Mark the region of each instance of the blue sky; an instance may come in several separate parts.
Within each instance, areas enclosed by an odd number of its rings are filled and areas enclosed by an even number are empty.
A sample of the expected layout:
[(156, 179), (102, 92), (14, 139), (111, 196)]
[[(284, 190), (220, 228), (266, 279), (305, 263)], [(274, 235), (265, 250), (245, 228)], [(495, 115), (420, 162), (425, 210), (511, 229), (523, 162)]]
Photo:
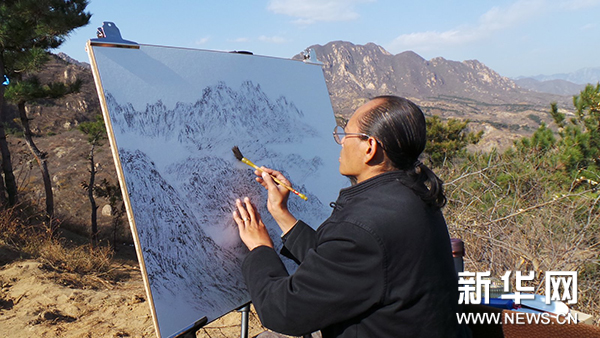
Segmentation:
[(97, 28), (105, 21), (114, 22), (120, 30), (123, 38), (146, 44), (215, 50), (248, 50), (256, 54), (289, 58), (313, 44), (323, 45), (331, 41), (342, 40), (356, 44), (377, 43), (394, 55), (410, 49), (428, 60), (437, 57), (458, 61), (476, 59), (502, 75), (510, 77), (571, 72), (588, 67), (600, 67), (600, 0), (394, 0), (264, 0), (260, 1), (200, 0), (175, 0), (167, 1), (145, 0), (91, 0), (87, 10), (93, 14), (90, 24), (73, 32), (67, 41), (56, 52), (63, 52), (78, 60), (88, 62), (85, 45), (90, 38), (95, 38)]

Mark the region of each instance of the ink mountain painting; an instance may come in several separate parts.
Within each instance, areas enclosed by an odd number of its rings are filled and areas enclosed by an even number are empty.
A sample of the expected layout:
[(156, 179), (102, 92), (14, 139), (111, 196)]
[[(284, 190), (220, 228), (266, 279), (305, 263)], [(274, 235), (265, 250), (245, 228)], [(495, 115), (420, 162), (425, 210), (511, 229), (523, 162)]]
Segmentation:
[[(92, 46), (89, 52), (122, 188), (126, 192), (128, 213), (159, 337), (174, 335), (203, 317), (211, 321), (250, 302), (241, 272), (241, 264), (248, 251), (241, 241), (232, 215), (235, 199), (248, 196), (258, 209), (275, 243), (277, 251), (281, 248), (280, 230), (266, 209), (266, 190), (255, 181), (254, 170), (236, 159), (231, 150), (236, 145), (254, 163), (282, 171), (297, 190), (308, 196), (307, 202), (291, 194), (289, 204), (291, 212), (316, 228), (331, 212), (329, 205), (348, 182), (338, 172), (339, 147), (331, 136), (335, 121), (321, 66), (297, 61), (249, 55), (143, 45), (138, 49)], [(286, 266), (291, 273), (295, 267), (293, 261), (285, 260)]]

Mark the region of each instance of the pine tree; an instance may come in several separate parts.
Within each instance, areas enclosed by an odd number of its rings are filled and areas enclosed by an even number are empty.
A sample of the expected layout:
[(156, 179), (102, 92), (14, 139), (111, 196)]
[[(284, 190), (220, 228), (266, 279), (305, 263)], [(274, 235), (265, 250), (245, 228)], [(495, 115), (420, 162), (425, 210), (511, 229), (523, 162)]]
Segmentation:
[[(27, 104), (43, 98), (57, 98), (77, 90), (78, 83), (71, 84), (55, 83), (41, 84), (34, 75), (49, 61), (49, 51), (58, 47), (63, 43), (71, 31), (88, 23), (91, 15), (85, 11), (88, 0), (7, 0), (0, 2), (0, 78), (7, 76), (11, 83), (5, 88), (0, 85), (0, 122), (4, 122), (6, 118), (4, 106), (5, 96), (17, 105), (28, 146), (39, 164), (44, 181), (46, 196), (46, 212), (48, 217), (52, 218), (54, 211), (51, 183), (46, 163), (46, 154), (38, 149), (33, 141), (25, 106)], [(0, 149), (2, 153), (2, 166), (8, 202), (13, 205), (17, 199), (17, 189), (13, 174), (9, 149), (7, 145), (4, 125), (0, 123)]]
[(558, 143), (558, 150), (561, 161), (566, 170), (573, 173), (577, 173), (583, 170), (595, 170), (600, 169), (600, 84), (594, 85), (589, 85), (577, 95), (572, 98), (575, 110), (575, 116), (567, 120), (565, 114), (559, 113), (556, 104), (552, 103), (550, 113), (558, 127), (560, 139)]
[(467, 145), (478, 143), (483, 134), (483, 130), (478, 133), (467, 132), (467, 127), (469, 120), (462, 121), (457, 119), (449, 119), (446, 123), (442, 122), (439, 116), (431, 116), (426, 119), (427, 129), (427, 144), (424, 152), (428, 155), (432, 165), (438, 167), (455, 157), (463, 154), (466, 150)]
[(556, 169), (561, 169), (569, 179), (584, 176), (589, 176), (588, 178), (597, 180), (600, 169), (600, 84), (595, 85), (587, 85), (585, 89), (573, 97), (573, 103), (576, 110), (573, 117), (567, 118), (567, 114), (559, 112), (556, 102), (551, 104), (550, 114), (557, 128), (558, 139), (555, 138), (551, 130), (544, 124), (529, 138), (524, 138), (515, 144), (520, 151), (538, 153), (544, 156), (546, 162), (555, 164)]
[(98, 115), (96, 121), (80, 123), (79, 130), (88, 136), (88, 142), (92, 146), (88, 156), (88, 160), (90, 165), (89, 170), (90, 173), (89, 182), (82, 182), (81, 185), (87, 192), (91, 207), (91, 242), (93, 247), (97, 246), (98, 238), (97, 215), (97, 205), (94, 197), (101, 188), (96, 186), (95, 177), (97, 172), (94, 157), (95, 148), (102, 145), (102, 141), (107, 138), (107, 133), (102, 115)]

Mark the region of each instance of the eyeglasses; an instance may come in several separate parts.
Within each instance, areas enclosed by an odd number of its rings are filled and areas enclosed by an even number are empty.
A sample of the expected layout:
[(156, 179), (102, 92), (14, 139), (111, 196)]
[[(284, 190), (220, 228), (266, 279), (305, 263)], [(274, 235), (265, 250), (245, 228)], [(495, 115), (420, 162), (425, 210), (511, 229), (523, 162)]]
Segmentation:
[(337, 143), (341, 145), (344, 138), (353, 136), (365, 138), (369, 138), (370, 136), (366, 134), (362, 133), (346, 133), (342, 127), (338, 125), (334, 128), (333, 135), (334, 139)]

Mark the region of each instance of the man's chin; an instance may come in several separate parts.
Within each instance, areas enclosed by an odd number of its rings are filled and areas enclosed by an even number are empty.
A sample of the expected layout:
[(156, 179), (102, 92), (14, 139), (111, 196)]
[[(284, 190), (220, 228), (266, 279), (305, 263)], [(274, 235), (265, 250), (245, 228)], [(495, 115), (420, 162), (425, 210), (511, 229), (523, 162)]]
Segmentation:
[(356, 176), (346, 175), (341, 174), (344, 176), (349, 179), (350, 182), (352, 186), (357, 184), (357, 180)]

